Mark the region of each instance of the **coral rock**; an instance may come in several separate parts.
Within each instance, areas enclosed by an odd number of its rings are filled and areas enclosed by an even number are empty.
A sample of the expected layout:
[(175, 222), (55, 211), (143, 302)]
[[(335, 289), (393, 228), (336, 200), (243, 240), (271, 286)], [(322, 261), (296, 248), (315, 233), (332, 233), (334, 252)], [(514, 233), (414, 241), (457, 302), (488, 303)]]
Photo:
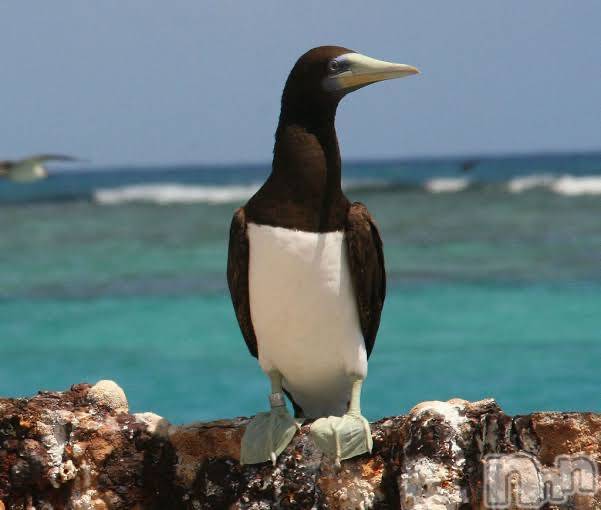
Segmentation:
[[(601, 457), (601, 415), (589, 413), (536, 413), (528, 416), (508, 417), (492, 399), (475, 402), (454, 399), (447, 402), (424, 402), (414, 407), (408, 415), (382, 419), (372, 424), (374, 452), (345, 461), (338, 471), (332, 459), (322, 454), (311, 440), (307, 422), (276, 462), (244, 467), (239, 465), (240, 443), (248, 418), (175, 426), (153, 413), (128, 414), (125, 393), (112, 381), (102, 381), (93, 386), (81, 383), (62, 393), (43, 392), (29, 399), (0, 399), (0, 509), (100, 510), (117, 509), (330, 509), (334, 510), (379, 509), (444, 510), (454, 509), (515, 508), (600, 509), (598, 463)], [(581, 471), (580, 485), (567, 486), (559, 475), (566, 466)], [(554, 492), (545, 493), (545, 482)]]
[(88, 400), (92, 403), (101, 406), (103, 406), (115, 412), (128, 412), (128, 404), (126, 396), (122, 388), (113, 381), (109, 380), (101, 380), (89, 389), (87, 396)]

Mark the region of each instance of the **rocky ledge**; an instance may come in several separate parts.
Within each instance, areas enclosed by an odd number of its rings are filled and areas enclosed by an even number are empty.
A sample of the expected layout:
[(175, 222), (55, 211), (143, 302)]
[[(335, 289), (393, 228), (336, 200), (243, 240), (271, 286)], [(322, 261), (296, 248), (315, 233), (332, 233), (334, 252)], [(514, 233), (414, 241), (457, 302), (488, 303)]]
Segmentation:
[(525, 416), (507, 417), (492, 398), (474, 403), (456, 399), (445, 402), (423, 402), (412, 409), (408, 415), (382, 419), (372, 424), (374, 448), (372, 454), (344, 461), (340, 470), (312, 444), (306, 424), (275, 465), (239, 466), (239, 446), (247, 418), (175, 426), (153, 413), (129, 414), (125, 393), (112, 381), (102, 381), (93, 386), (81, 383), (64, 392), (42, 392), (30, 399), (0, 399), (0, 509), (42, 510), (161, 509), (399, 509), (430, 510), (484, 508), (532, 508), (601, 509), (598, 468), (601, 457), (601, 415), (590, 413), (536, 413)]

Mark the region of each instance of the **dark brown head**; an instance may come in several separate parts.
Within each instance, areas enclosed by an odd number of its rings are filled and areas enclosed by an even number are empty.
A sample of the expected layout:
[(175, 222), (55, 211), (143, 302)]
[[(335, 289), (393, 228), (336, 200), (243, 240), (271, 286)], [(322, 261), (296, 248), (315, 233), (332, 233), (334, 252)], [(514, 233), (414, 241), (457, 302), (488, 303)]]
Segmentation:
[(310, 50), (299, 58), (291, 71), (286, 83), (282, 98), (282, 116), (296, 120), (308, 119), (327, 116), (333, 118), (338, 103), (346, 94), (369, 84), (384, 80), (403, 77), (419, 73), (417, 69), (411, 66), (381, 61), (365, 56), (347, 48), (336, 46), (322, 46)]

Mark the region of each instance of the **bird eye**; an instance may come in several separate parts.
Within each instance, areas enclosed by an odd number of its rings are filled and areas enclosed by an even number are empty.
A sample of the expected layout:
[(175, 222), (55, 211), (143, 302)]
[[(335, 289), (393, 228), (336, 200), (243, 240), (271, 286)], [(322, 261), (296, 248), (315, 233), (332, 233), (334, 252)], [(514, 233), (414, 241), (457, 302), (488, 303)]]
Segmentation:
[(329, 71), (333, 72), (337, 72), (339, 68), (339, 64), (336, 60), (332, 60), (329, 64)]

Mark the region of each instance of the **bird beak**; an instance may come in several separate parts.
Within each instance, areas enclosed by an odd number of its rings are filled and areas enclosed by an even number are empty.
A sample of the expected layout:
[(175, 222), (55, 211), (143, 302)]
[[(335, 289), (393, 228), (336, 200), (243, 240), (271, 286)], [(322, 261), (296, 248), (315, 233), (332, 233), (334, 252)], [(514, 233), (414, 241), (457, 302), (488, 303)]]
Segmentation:
[(336, 71), (324, 79), (323, 85), (326, 90), (333, 91), (350, 91), (380, 81), (404, 77), (421, 73), (418, 69), (412, 66), (404, 64), (400, 64), (378, 60), (358, 53), (348, 53), (340, 56), (333, 60)]

